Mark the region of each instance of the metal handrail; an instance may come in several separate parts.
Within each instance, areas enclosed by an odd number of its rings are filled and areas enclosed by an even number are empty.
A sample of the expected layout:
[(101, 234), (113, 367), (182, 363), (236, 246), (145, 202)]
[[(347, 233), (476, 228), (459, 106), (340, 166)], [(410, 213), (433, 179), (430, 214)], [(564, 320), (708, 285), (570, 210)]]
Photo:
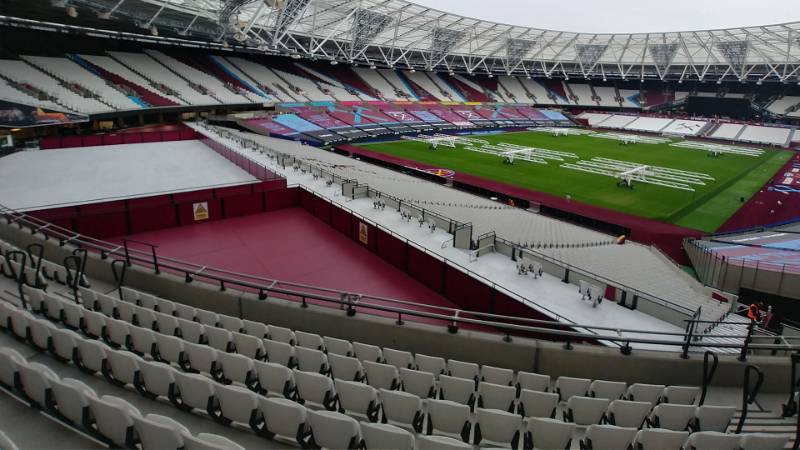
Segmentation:
[[(651, 330), (625, 330), (587, 325), (566, 324), (555, 321), (550, 322), (541, 320), (512, 317), (479, 312), (450, 309), (455, 314), (445, 314), (374, 303), (367, 298), (354, 305), (342, 300), (340, 296), (330, 296), (284, 288), (274, 285), (267, 285), (215, 275), (216, 269), (205, 267), (205, 271), (199, 272), (197, 264), (164, 258), (160, 265), (162, 269), (178, 273), (196, 273), (196, 277), (261, 293), (277, 294), (295, 298), (300, 297), (303, 301), (312, 300), (364, 310), (388, 313), (401, 316), (440, 320), (446, 323), (466, 324), (502, 330), (506, 333), (517, 332), (522, 334), (533, 333), (562, 338), (572, 341), (605, 341), (624, 344), (636, 343), (678, 348), (688, 344), (685, 340), (662, 340), (647, 338), (621, 336), (622, 332), (652, 335), (675, 336), (682, 336), (682, 333), (655, 332)], [(8, 223), (15, 223), (22, 228), (23, 223), (35, 232), (44, 221), (9, 209), (0, 205), (0, 215), (6, 218)], [(115, 248), (112, 253), (120, 252), (114, 244), (79, 234), (71, 242), (98, 251)], [(751, 350), (776, 350), (793, 351), (800, 350), (800, 345), (776, 344), (751, 344), (747, 347)], [(715, 347), (720, 348), (741, 349), (744, 344), (734, 343), (716, 343), (708, 344), (692, 340), (688, 345), (695, 348)], [(54, 225), (44, 229), (46, 237), (62, 238), (66, 236), (76, 236), (70, 231)], [(131, 261), (145, 267), (152, 263), (149, 254), (140, 255), (135, 251), (131, 253)], [(583, 332), (557, 329), (565, 327), (615, 332), (611, 334), (591, 334)], [(401, 301), (397, 304), (410, 305), (431, 309), (430, 305)], [(521, 325), (514, 323), (527, 321), (548, 327)], [(486, 316), (505, 321), (475, 319), (475, 316)], [(743, 338), (743, 336), (713, 336), (718, 337)]]

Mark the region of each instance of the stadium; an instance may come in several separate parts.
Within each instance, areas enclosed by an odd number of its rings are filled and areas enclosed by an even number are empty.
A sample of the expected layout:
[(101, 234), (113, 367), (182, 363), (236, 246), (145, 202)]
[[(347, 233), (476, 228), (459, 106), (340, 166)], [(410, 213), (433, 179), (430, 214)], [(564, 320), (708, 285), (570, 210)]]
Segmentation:
[(0, 449), (66, 448), (201, 449), (406, 449), (778, 450), (800, 445), (800, 22), (676, 32), (594, 33), (527, 27), (447, 12), (403, 0), (54, 0), (0, 4)]

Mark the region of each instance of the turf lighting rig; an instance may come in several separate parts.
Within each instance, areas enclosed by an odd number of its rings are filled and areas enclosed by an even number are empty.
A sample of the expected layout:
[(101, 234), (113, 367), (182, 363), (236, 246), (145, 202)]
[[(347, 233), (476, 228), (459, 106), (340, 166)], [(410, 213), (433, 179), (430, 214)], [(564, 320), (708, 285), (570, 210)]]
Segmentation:
[(633, 188), (633, 181), (692, 192), (696, 191), (692, 185), (703, 186), (714, 181), (714, 178), (707, 174), (663, 167), (643, 165), (636, 163), (599, 157), (595, 157), (590, 160), (581, 160), (576, 163), (563, 163), (560, 167), (598, 175), (602, 175), (619, 179), (618, 185)]

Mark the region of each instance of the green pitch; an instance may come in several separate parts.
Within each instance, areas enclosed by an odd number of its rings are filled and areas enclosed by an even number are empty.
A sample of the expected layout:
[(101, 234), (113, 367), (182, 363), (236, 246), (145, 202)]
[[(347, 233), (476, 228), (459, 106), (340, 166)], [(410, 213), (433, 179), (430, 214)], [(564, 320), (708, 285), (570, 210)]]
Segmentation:
[(714, 177), (715, 181), (704, 186), (696, 186), (693, 192), (634, 182), (634, 189), (618, 188), (615, 178), (560, 168), (558, 161), (549, 161), (547, 166), (518, 160), (513, 165), (505, 164), (499, 156), (468, 151), (459, 146), (455, 149), (443, 147), (433, 150), (425, 143), (410, 141), (385, 142), (361, 145), (367, 149), (431, 165), (563, 197), (568, 195), (574, 200), (634, 215), (663, 221), (708, 232), (713, 232), (741, 207), (740, 197), (748, 199), (776, 173), (793, 155), (790, 151), (768, 150), (760, 157), (725, 154), (718, 158), (708, 156), (706, 151), (673, 147), (666, 144), (637, 144), (623, 145), (616, 141), (586, 136), (553, 136), (547, 133), (533, 132), (519, 132), (494, 135), (475, 136), (493, 143), (504, 142), (533, 147), (572, 152), (584, 159), (600, 157), (683, 170), (706, 173)]

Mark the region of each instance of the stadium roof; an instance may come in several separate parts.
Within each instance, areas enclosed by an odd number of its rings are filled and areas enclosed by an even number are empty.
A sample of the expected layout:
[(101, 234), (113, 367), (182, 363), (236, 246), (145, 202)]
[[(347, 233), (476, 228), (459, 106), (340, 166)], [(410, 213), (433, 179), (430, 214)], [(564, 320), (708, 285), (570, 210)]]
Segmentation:
[(515, 26), (456, 15), (401, 0), (67, 0), (67, 4), (89, 7), (98, 12), (119, 19), (134, 19), (140, 26), (170, 28), (189, 34), (215, 40), (227, 39), (266, 52), (278, 52), (304, 57), (359, 63), (372, 66), (454, 71), (458, 72), (605, 78), (654, 79), (683, 79), (799, 82), (800, 78), (800, 22), (748, 27), (700, 31), (618, 34), (580, 33)]

